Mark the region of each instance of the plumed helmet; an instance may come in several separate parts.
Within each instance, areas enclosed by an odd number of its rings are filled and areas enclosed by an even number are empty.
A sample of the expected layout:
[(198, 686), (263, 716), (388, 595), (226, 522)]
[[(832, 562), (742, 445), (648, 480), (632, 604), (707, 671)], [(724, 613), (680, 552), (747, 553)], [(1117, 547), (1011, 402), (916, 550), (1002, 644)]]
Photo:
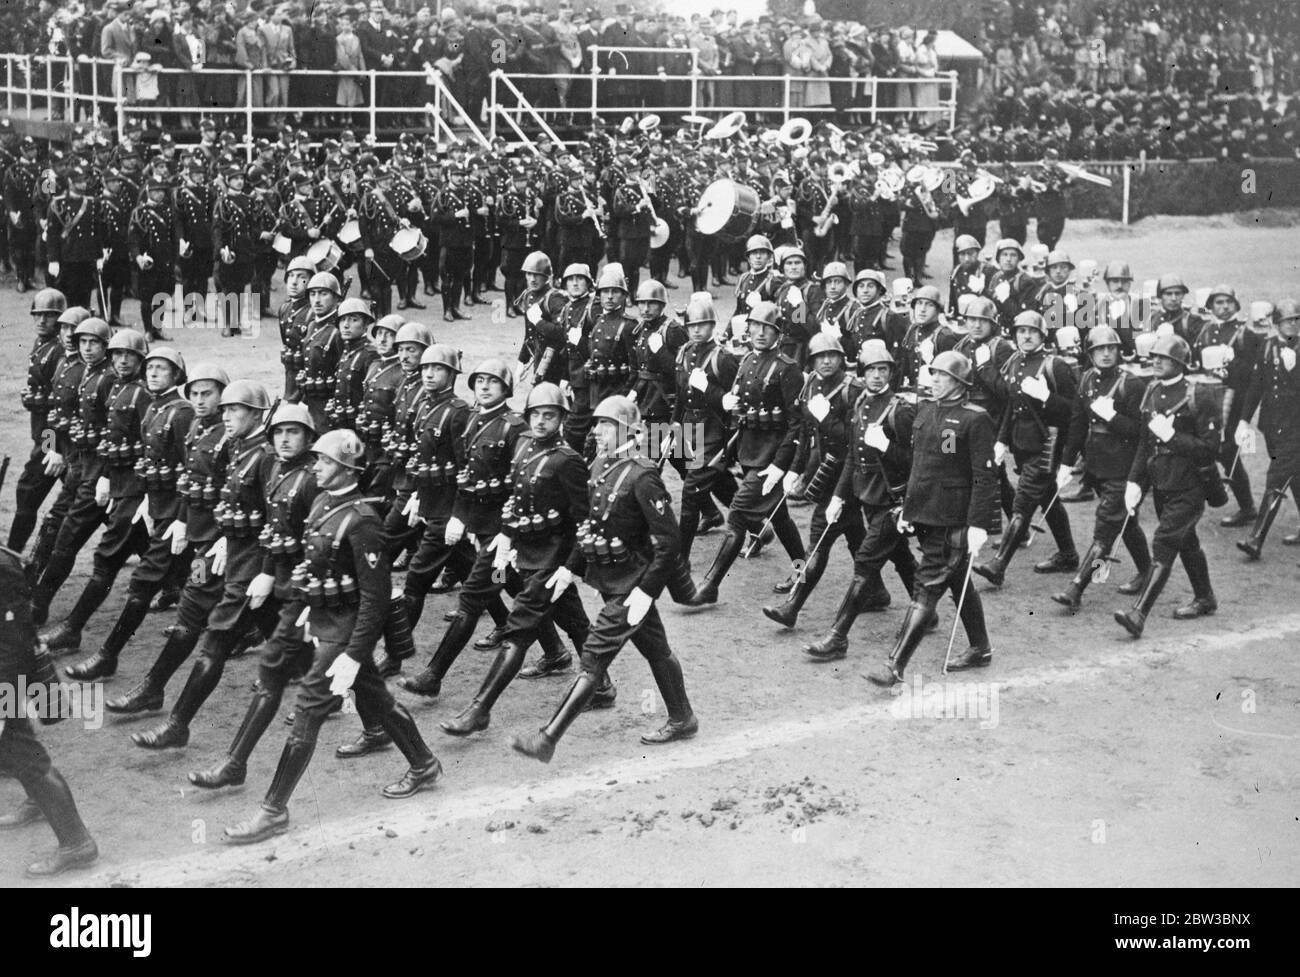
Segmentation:
[(365, 447), (354, 431), (347, 429), (336, 429), (326, 433), (316, 440), (311, 449), (316, 454), (325, 456), (346, 467), (355, 470), (362, 470), (365, 466)]
[(267, 410), (270, 406), (270, 398), (266, 387), (260, 383), (252, 380), (241, 379), (229, 384), (223, 391), (220, 402), (221, 406), (243, 405), (258, 410)]
[(299, 424), (315, 435), (316, 427), (309, 409), (305, 404), (297, 403), (282, 403), (276, 410), (272, 416), (269, 429), (273, 431), (277, 427), (283, 424)]
[(530, 410), (541, 407), (556, 407), (566, 412), (570, 412), (571, 406), (569, 395), (559, 386), (548, 382), (543, 382), (533, 387), (527, 398), (524, 412), (526, 416)]

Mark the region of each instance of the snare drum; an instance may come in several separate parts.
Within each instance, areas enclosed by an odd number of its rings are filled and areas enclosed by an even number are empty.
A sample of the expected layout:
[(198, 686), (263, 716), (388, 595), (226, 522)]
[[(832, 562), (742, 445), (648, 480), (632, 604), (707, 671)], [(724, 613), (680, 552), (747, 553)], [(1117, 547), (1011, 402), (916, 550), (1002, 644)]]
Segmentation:
[(344, 223), (337, 236), (337, 242), (349, 251), (360, 251), (364, 249), (358, 220), (352, 219)]
[(339, 264), (343, 256), (343, 250), (337, 243), (328, 239), (320, 239), (313, 243), (307, 252), (308, 259), (314, 263), (318, 271), (333, 271)]
[(405, 228), (397, 232), (389, 243), (389, 247), (407, 262), (417, 261), (425, 252), (427, 247), (427, 238), (418, 228)]
[(705, 190), (699, 201), (700, 211), (695, 218), (695, 230), (702, 234), (719, 236), (725, 240), (738, 241), (747, 238), (756, 224), (760, 201), (759, 194), (750, 187), (725, 179), (716, 181)]
[(289, 255), (292, 249), (292, 242), (290, 238), (282, 234), (277, 233), (272, 242), (272, 249), (277, 253), (285, 256)]

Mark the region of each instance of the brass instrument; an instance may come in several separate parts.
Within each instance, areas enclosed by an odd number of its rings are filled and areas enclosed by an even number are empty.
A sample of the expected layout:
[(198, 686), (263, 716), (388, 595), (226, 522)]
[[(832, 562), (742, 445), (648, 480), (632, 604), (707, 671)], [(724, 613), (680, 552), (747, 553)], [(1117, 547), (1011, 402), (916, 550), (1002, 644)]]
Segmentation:
[(597, 230), (599, 236), (603, 238), (607, 236), (605, 224), (603, 224), (599, 208), (593, 203), (583, 187), (580, 191), (586, 208), (586, 214), (593, 222)]
[(823, 238), (838, 221), (838, 217), (832, 212), (839, 200), (839, 188), (838, 184), (830, 192), (825, 206), (814, 222), (814, 235)]

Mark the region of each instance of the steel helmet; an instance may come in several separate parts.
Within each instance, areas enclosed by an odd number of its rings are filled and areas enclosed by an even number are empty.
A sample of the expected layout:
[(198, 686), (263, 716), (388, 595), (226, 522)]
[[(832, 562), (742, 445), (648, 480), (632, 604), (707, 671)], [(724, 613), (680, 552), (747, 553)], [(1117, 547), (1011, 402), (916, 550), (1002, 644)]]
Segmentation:
[(317, 430), (309, 408), (305, 404), (297, 403), (282, 403), (276, 410), (272, 416), (269, 428), (272, 432), (277, 427), (284, 424), (300, 424), (314, 435)]
[(147, 341), (143, 333), (131, 328), (124, 328), (117, 331), (108, 341), (107, 348), (110, 353), (116, 351), (128, 351), (134, 353), (142, 358), (146, 356), (149, 350)]
[(668, 301), (667, 291), (665, 285), (655, 280), (647, 280), (639, 284), (635, 299), (635, 303), (648, 302), (656, 302), (666, 305)]
[(712, 297), (709, 292), (698, 292), (692, 294), (687, 304), (685, 315), (685, 324), (716, 323), (716, 313)]
[(955, 251), (959, 254), (965, 251), (972, 250), (979, 250), (981, 246), (978, 240), (971, 235), (968, 234), (958, 235), (954, 245)]
[(842, 278), (846, 283), (850, 283), (851, 279), (846, 263), (836, 261), (828, 263), (823, 271), (822, 278), (823, 282), (833, 278)]
[(571, 263), (565, 270), (563, 277), (566, 280), (571, 277), (582, 277), (588, 280), (589, 284), (592, 280), (592, 277), (589, 266), (585, 263)]
[(981, 296), (967, 296), (967, 301), (961, 313), (962, 317), (968, 319), (982, 319), (990, 321), (997, 325), (999, 321), (996, 305), (991, 299)]
[(308, 291), (321, 290), (325, 290), (329, 291), (337, 297), (341, 295), (341, 287), (336, 276), (330, 272), (316, 272), (310, 279), (308, 285)]
[(844, 357), (844, 349), (838, 337), (824, 331), (819, 331), (810, 340), (807, 356), (811, 359), (819, 355), (832, 352)]
[(1046, 267), (1061, 264), (1067, 264), (1072, 270), (1076, 267), (1072, 261), (1069, 254), (1062, 250), (1054, 250), (1049, 253), (1046, 260)]
[(91, 317), (91, 312), (84, 307), (78, 306), (74, 306), (68, 308), (60, 314), (57, 321), (61, 325), (71, 325), (75, 327), (87, 319)]
[(359, 437), (350, 429), (336, 429), (326, 433), (316, 440), (310, 449), (315, 453), (329, 458), (341, 465), (354, 470), (362, 470), (365, 466), (364, 458), (365, 448)]
[(443, 366), (457, 373), (462, 372), (460, 351), (450, 345), (442, 344), (434, 344), (427, 347), (421, 357), (420, 362), (421, 367), (428, 365), (438, 365)]
[(1239, 309), (1240, 305), (1233, 288), (1225, 284), (1218, 284), (1212, 289), (1206, 299), (1206, 307), (1208, 308), (1213, 302), (1215, 298), (1221, 295), (1228, 297), (1232, 300), (1235, 306)]
[(937, 308), (942, 308), (942, 302), (940, 293), (938, 287), (927, 285), (914, 290), (908, 303), (912, 305), (919, 301), (928, 301), (934, 304)]
[(1186, 369), (1190, 356), (1190, 346), (1181, 336), (1175, 335), (1161, 336), (1157, 338), (1151, 349), (1150, 355), (1165, 357), (1174, 360)]
[(1008, 250), (1015, 250), (1023, 259), (1024, 255), (1023, 247), (1015, 240), (1010, 238), (1004, 238), (997, 241), (994, 251), (995, 256), (1000, 256), (1003, 251)]
[(747, 318), (747, 322), (756, 322), (773, 329), (779, 331), (780, 327), (778, 321), (779, 310), (775, 303), (760, 300), (750, 311)]
[(863, 269), (857, 273), (854, 279), (854, 287), (863, 282), (871, 282), (877, 285), (882, 295), (888, 290), (887, 281), (883, 272), (875, 269)]
[(540, 251), (534, 251), (527, 255), (523, 262), (521, 271), (525, 273), (532, 273), (544, 275), (549, 277), (552, 273), (552, 263), (550, 257)]
[(214, 382), (224, 389), (230, 382), (227, 372), (220, 365), (207, 361), (197, 363), (192, 371), (187, 375), (186, 392), (188, 394), (189, 387), (198, 381), (206, 380)]
[(617, 289), (626, 293), (628, 289), (626, 277), (621, 263), (617, 262), (606, 263), (600, 274), (596, 286), (597, 290), (610, 289)]
[(1275, 317), (1279, 322), (1290, 319), (1300, 318), (1300, 303), (1293, 299), (1282, 299), (1277, 303), (1275, 311)]
[(67, 300), (64, 293), (54, 288), (43, 288), (35, 294), (30, 310), (33, 315), (52, 312), (63, 313), (67, 308)]
[(746, 254), (756, 251), (765, 251), (771, 253), (773, 252), (773, 247), (769, 238), (765, 235), (757, 234), (751, 236), (746, 243), (745, 250)]
[(1032, 310), (1024, 310), (1016, 315), (1013, 321), (1013, 328), (1027, 327), (1035, 329), (1046, 338), (1048, 331), (1043, 318), (1041, 314)]
[(799, 245), (788, 245), (785, 249), (779, 260), (780, 265), (784, 266), (785, 262), (792, 258), (798, 258), (806, 262), (806, 256), (803, 248)]
[(1172, 274), (1166, 274), (1160, 276), (1157, 281), (1157, 295), (1163, 294), (1165, 291), (1174, 290), (1179, 290), (1185, 293), (1189, 290), (1180, 275)]
[(405, 319), (400, 315), (395, 313), (391, 313), (380, 318), (373, 323), (370, 330), (372, 335), (375, 330), (382, 329), (392, 332), (396, 335), (400, 329), (405, 323)]
[(1099, 348), (1110, 346), (1122, 346), (1121, 339), (1117, 331), (1108, 326), (1102, 325), (1093, 327), (1089, 331), (1087, 341), (1087, 349), (1089, 353)]
[(525, 408), (525, 416), (533, 409), (541, 407), (556, 407), (567, 413), (571, 410), (570, 398), (561, 387), (553, 383), (543, 382), (533, 387), (527, 398)]
[(305, 255), (300, 255), (291, 259), (286, 270), (286, 276), (295, 272), (303, 272), (313, 276), (317, 273), (316, 263)]
[(411, 343), (426, 346), (433, 344), (432, 330), (427, 326), (414, 322), (408, 322), (402, 324), (397, 331), (395, 343), (399, 345), (405, 343)]
[(146, 363), (150, 360), (158, 359), (165, 360), (178, 370), (181, 377), (185, 376), (185, 365), (184, 360), (180, 353), (171, 347), (161, 346), (150, 351), (145, 359)]
[(623, 395), (612, 395), (601, 401), (592, 414), (593, 420), (607, 419), (625, 427), (634, 428), (639, 427), (641, 420), (640, 412), (634, 401)]
[(1114, 280), (1127, 280), (1131, 281), (1133, 277), (1129, 266), (1126, 262), (1118, 261), (1111, 261), (1106, 265), (1103, 275), (1103, 280), (1107, 281)]
[(242, 379), (229, 384), (223, 391), (220, 402), (221, 406), (243, 405), (254, 409), (263, 411), (270, 408), (270, 399), (267, 389), (261, 383), (250, 380)]
[(467, 380), (472, 388), (476, 382), (477, 376), (484, 375), (498, 379), (504, 384), (508, 394), (512, 394), (514, 381), (512, 371), (508, 363), (502, 358), (493, 357), (483, 361), (468, 375)]
[(351, 297), (343, 300), (338, 309), (338, 315), (340, 319), (349, 315), (358, 315), (373, 322), (375, 317), (367, 300), (355, 297)]
[[(72, 334), (74, 338), (85, 335), (98, 339), (107, 345), (111, 337), (111, 329), (107, 322), (97, 317), (89, 316), (75, 326)], [(136, 333), (143, 338), (143, 333)]]
[(863, 343), (859, 351), (858, 362), (864, 368), (882, 363), (886, 363), (893, 367), (895, 362), (884, 341), (879, 339), (871, 339)]
[(954, 350), (948, 350), (937, 355), (929, 365), (929, 370), (933, 373), (945, 373), (968, 387), (972, 384), (972, 369), (970, 361), (962, 354)]

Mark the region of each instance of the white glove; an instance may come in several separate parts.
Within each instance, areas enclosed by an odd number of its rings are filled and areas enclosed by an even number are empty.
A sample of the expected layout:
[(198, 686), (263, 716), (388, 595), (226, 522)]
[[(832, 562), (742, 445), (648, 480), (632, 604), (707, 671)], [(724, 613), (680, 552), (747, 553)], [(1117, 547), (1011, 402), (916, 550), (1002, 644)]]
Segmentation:
[(624, 605), (627, 613), (627, 621), (629, 626), (636, 626), (645, 618), (654, 602), (652, 598), (638, 587), (632, 590), (624, 601)]
[(1009, 296), (1011, 291), (1009, 282), (1001, 281), (994, 287), (994, 296), (996, 301), (1001, 302), (1005, 302)]
[(994, 461), (996, 465), (1002, 465), (1008, 453), (1008, 446), (1001, 442), (996, 442), (994, 446)]
[(657, 330), (647, 338), (647, 346), (652, 354), (658, 353), (663, 347), (664, 341), (662, 336)]
[(1140, 486), (1136, 483), (1128, 482), (1125, 489), (1125, 504), (1126, 508), (1130, 514), (1136, 514), (1136, 510), (1142, 499), (1143, 492)]
[(1045, 404), (1050, 395), (1050, 390), (1045, 379), (1036, 376), (1024, 378), (1021, 383), (1021, 390), (1024, 394)]
[(696, 368), (691, 372), (688, 383), (690, 387), (701, 392), (706, 392), (708, 385), (708, 380), (707, 375), (704, 370), (700, 368)]
[(791, 285), (786, 294), (786, 301), (792, 305), (798, 305), (803, 303), (804, 299), (801, 289), (796, 285)]
[(171, 539), (170, 555), (177, 556), (184, 552), (187, 545), (187, 524), (178, 520), (172, 522), (163, 534), (163, 539)]
[(1241, 447), (1253, 440), (1254, 433), (1249, 423), (1240, 419), (1234, 434), (1234, 441), (1237, 446)]
[(515, 553), (512, 547), (510, 538), (504, 534), (497, 534), (487, 548), (494, 550), (493, 569), (505, 569), (514, 559)]
[(733, 393), (728, 393), (723, 395), (722, 402), (723, 409), (728, 412), (735, 411), (739, 406), (739, 397)]
[(1286, 371), (1290, 372), (1296, 367), (1297, 357), (1296, 351), (1288, 347), (1285, 347), (1280, 350), (1280, 356), (1282, 364)]
[(840, 497), (834, 496), (827, 504), (825, 510), (825, 517), (828, 524), (833, 524), (837, 522), (843, 510), (844, 502)]
[(891, 440), (885, 431), (882, 425), (877, 423), (869, 423), (867, 429), (864, 439), (868, 446), (882, 452), (887, 451), (890, 445)]
[(801, 476), (798, 472), (789, 471), (784, 476), (782, 480), (782, 486), (785, 492), (788, 494), (794, 491), (800, 480)]
[(60, 474), (64, 466), (64, 457), (56, 451), (51, 451), (47, 453), (44, 464), (44, 474), (48, 477), (55, 477)]
[(60, 263), (54, 260), (53, 262), (49, 262), (48, 267), (49, 274), (52, 279), (56, 279), (59, 277), (60, 269)]
[(566, 335), (569, 344), (576, 347), (580, 342), (582, 338), (582, 330), (580, 326), (574, 326), (568, 330)]
[(559, 567), (546, 582), (546, 586), (552, 590), (551, 600), (552, 604), (557, 601), (574, 581), (574, 575), (565, 567)]
[(746, 297), (746, 303), (749, 307), (751, 309), (760, 302), (763, 300), (760, 294), (757, 290), (751, 290)]
[(139, 502), (131, 521), (133, 524), (139, 522), (143, 521), (148, 535), (152, 538), (154, 530), (154, 521), (149, 513), (148, 506), (148, 501), (146, 497)]
[(153, 265), (153, 260), (150, 256), (143, 254), (136, 257), (136, 263), (141, 270), (149, 270)]
[(977, 366), (981, 366), (986, 364), (990, 361), (991, 355), (989, 347), (985, 344), (980, 344), (975, 349), (975, 354), (974, 358)]
[(185, 238), (180, 238), (178, 241), (178, 255), (183, 258), (189, 256), (191, 247), (190, 243)]
[(967, 546), (969, 555), (972, 559), (976, 557), (987, 541), (988, 537), (988, 533), (984, 528), (972, 526), (967, 529)]
[(104, 507), (108, 505), (110, 498), (110, 487), (109, 478), (101, 476), (96, 482), (95, 493), (95, 502), (97, 506)]
[(1062, 465), (1058, 469), (1055, 478), (1056, 486), (1059, 491), (1064, 489), (1070, 482), (1073, 476), (1071, 469), (1068, 466)]
[(448, 519), (445, 534), (445, 543), (450, 546), (456, 544), (463, 538), (465, 531), (465, 524), (458, 518), (453, 516)]
[[(234, 261), (234, 251), (228, 247), (223, 247), (220, 252), (220, 255), (223, 263), (230, 264)], [(368, 255), (368, 257), (373, 257), (373, 252)]]
[(217, 541), (209, 550), (207, 555), (213, 556), (212, 572), (217, 575), (223, 575), (226, 564), (227, 542), (226, 537), (221, 537)]
[(1093, 401), (1090, 407), (1091, 411), (1105, 421), (1110, 421), (1115, 417), (1117, 412), (1114, 403), (1113, 397), (1100, 397)]
[(922, 361), (927, 364), (933, 361), (935, 353), (935, 346), (932, 339), (927, 338), (919, 343), (919, 351)]
[(759, 474), (763, 479), (763, 495), (770, 494), (785, 475), (785, 471), (774, 465), (770, 465)]
[(418, 493), (413, 493), (402, 511), (402, 515), (407, 516), (408, 526), (413, 528), (425, 521), (419, 514), (419, 504)]
[(249, 599), (249, 605), (251, 609), (258, 609), (272, 593), (274, 581), (274, 575), (259, 573), (251, 581), (246, 592)]
[(1174, 424), (1172, 419), (1168, 415), (1162, 414), (1154, 414), (1148, 424), (1149, 429), (1163, 442), (1168, 442), (1173, 437), (1174, 431)]
[(809, 413), (819, 422), (823, 421), (829, 413), (831, 408), (830, 402), (823, 394), (819, 393), (808, 400), (806, 406)]
[(529, 306), (526, 314), (526, 318), (528, 322), (535, 324), (539, 323), (542, 319), (542, 314), (539, 306), (536, 302)]
[(341, 653), (334, 661), (327, 670), (326, 675), (331, 678), (330, 691), (333, 695), (343, 696), (352, 688), (360, 669), (361, 665), (349, 656)]

